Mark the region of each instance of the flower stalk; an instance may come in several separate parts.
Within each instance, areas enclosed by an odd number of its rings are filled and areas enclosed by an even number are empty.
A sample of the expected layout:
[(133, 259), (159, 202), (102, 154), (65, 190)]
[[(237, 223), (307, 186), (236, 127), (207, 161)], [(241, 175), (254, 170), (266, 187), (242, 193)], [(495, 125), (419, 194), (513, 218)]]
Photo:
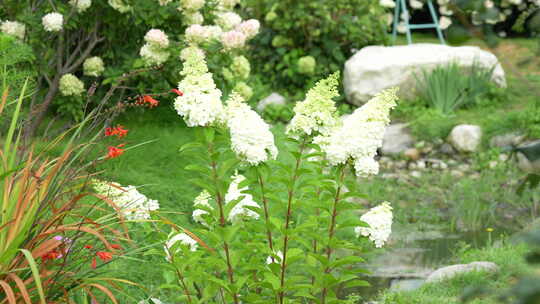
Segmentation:
[(284, 293), (285, 280), (287, 252), (289, 239), (288, 236), (290, 222), (292, 215), (292, 203), (294, 195), (294, 186), (298, 178), (298, 173), (301, 165), (303, 153), (305, 148), (306, 142), (305, 136), (300, 146), (300, 150), (296, 162), (294, 172), (292, 178), (292, 184), (288, 190), (288, 203), (285, 224), (285, 232), (283, 244), (283, 256), (280, 269), (281, 269), (280, 278), (280, 287), (281, 291), (279, 292), (278, 299), (280, 304), (284, 304), (284, 299), (285, 291)]
[[(226, 220), (224, 212), (224, 199), (219, 188), (219, 178), (217, 170), (217, 164), (215, 160), (211, 159), (210, 163), (212, 171), (212, 178), (214, 183), (216, 187), (216, 201), (218, 206), (219, 212), (219, 216), (220, 226), (224, 228), (226, 224)], [(227, 268), (227, 274), (230, 284), (234, 285), (235, 282), (234, 277), (234, 270), (233, 270), (230, 256), (230, 252), (228, 243), (224, 239), (223, 244), (223, 248), (225, 253)], [(214, 153), (213, 143), (208, 143), (208, 152), (211, 157)], [(233, 292), (232, 296), (235, 304), (238, 304), (239, 302), (236, 292)]]
[[(338, 185), (335, 196), (332, 209), (331, 220), (328, 231), (329, 231), (328, 236), (328, 244), (326, 250), (326, 252), (328, 263), (330, 263), (332, 254), (333, 252), (332, 248), (330, 244), (332, 240), (335, 233), (336, 220), (338, 213), (337, 208), (339, 203), (341, 199), (342, 186), (344, 179), (346, 170), (344, 165), (340, 165), (338, 168), (338, 174), (339, 176), (338, 181)], [(326, 298), (328, 290), (327, 287), (324, 287), (322, 292), (321, 299), (322, 304), (326, 303)], [(331, 269), (328, 265), (324, 271), (325, 274), (330, 273)]]

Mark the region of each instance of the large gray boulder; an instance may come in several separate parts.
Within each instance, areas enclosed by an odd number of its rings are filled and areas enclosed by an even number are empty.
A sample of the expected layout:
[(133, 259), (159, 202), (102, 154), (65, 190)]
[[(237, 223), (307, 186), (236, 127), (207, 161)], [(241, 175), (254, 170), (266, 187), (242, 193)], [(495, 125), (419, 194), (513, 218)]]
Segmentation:
[(356, 105), (362, 105), (382, 90), (396, 86), (400, 87), (400, 97), (411, 98), (416, 97), (416, 75), (420, 76), (423, 70), (430, 70), (437, 66), (455, 62), (464, 67), (471, 67), (474, 63), (487, 68), (494, 68), (493, 81), (500, 86), (506, 86), (505, 74), (503, 69), (495, 55), (491, 53), (472, 46), (454, 47), (436, 44), (414, 44), (403, 46), (369, 46), (360, 50), (345, 63), (344, 80), (344, 88), (348, 101)]
[(458, 275), (474, 271), (483, 271), (487, 272), (494, 273), (499, 271), (499, 267), (495, 263), (491, 262), (474, 262), (467, 264), (461, 264), (453, 265), (445, 267), (438, 269), (428, 276), (426, 280), (427, 283), (438, 282), (444, 280), (450, 279)]

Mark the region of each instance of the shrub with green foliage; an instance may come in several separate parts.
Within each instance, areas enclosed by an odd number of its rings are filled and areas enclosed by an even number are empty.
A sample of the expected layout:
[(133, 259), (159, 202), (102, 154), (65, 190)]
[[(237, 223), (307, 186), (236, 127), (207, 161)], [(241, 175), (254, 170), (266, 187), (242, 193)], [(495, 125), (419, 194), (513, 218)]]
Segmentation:
[[(21, 90), (24, 83), (28, 77), (29, 83), (27, 86), (27, 91), (34, 92), (36, 72), (32, 64), (35, 58), (31, 48), (25, 44), (18, 42), (15, 38), (0, 33), (0, 92), (8, 92), (8, 100), (15, 100)], [(8, 104), (5, 110), (6, 115), (0, 116), (0, 129), (6, 128), (7, 124), (10, 120), (13, 107)], [(7, 87), (10, 89), (6, 91)]]
[(246, 9), (250, 9), (250, 13), (262, 22), (262, 32), (254, 41), (257, 51), (254, 55), (254, 64), (258, 70), (263, 72), (274, 87), (291, 89), (304, 88), (310, 85), (322, 75), (326, 75), (341, 69), (346, 59), (352, 55), (353, 49), (359, 49), (368, 45), (385, 43), (387, 39), (386, 19), (383, 18), (384, 10), (379, 4), (379, 0), (342, 0), (326, 1), (322, 0), (302, 1), (260, 0), (247, 0)]

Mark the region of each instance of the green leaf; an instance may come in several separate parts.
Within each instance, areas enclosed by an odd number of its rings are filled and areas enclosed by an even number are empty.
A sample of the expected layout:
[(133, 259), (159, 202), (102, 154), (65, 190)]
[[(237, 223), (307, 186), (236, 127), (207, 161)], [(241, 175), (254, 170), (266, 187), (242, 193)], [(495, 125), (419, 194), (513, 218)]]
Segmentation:
[(264, 275), (265, 281), (271, 284), (273, 289), (277, 291), (278, 290), (280, 289), (280, 281), (278, 277), (272, 273), (270, 272), (265, 272)]

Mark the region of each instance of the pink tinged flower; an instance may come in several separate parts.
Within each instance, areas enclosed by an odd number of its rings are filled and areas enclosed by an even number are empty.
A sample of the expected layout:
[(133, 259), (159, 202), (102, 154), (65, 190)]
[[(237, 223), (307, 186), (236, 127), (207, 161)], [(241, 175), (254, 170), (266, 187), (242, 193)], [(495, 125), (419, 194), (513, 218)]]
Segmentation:
[(248, 39), (252, 38), (256, 35), (258, 34), (260, 27), (260, 23), (258, 20), (254, 19), (250, 19), (250, 20), (245, 21), (240, 24), (236, 27), (236, 30), (241, 32), (245, 34)]
[(243, 33), (239, 31), (234, 30), (232, 31), (224, 32), (221, 37), (221, 40), (223, 45), (225, 49), (234, 49), (241, 48), (245, 46), (246, 39), (246, 35)]
[(187, 28), (185, 32), (186, 38), (189, 42), (198, 43), (202, 43), (208, 38), (206, 28), (198, 24), (193, 24)]

